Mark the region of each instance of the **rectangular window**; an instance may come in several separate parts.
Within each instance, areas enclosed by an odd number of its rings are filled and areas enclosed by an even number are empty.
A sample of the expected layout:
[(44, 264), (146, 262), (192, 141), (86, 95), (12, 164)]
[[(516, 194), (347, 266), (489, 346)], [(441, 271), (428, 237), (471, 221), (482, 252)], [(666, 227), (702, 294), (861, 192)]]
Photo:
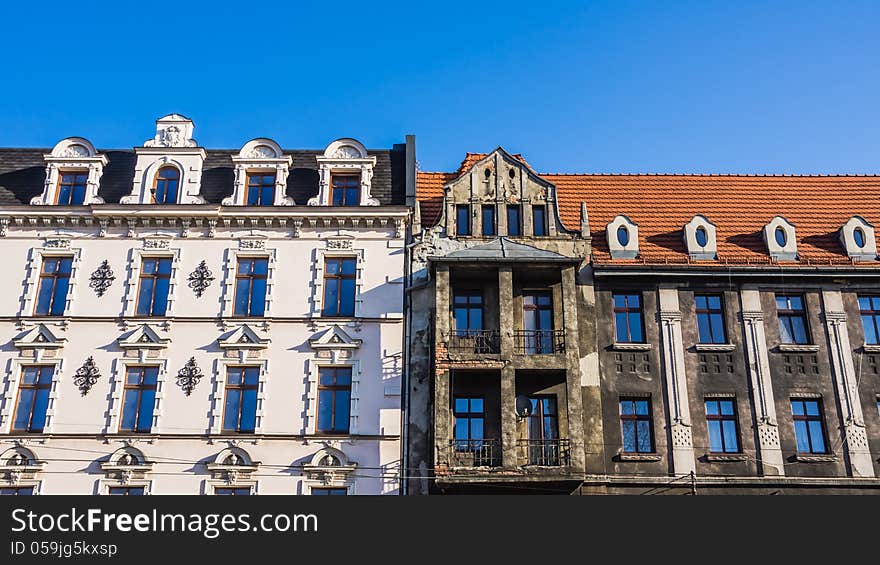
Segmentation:
[(705, 399), (705, 406), (709, 437), (710, 452), (717, 453), (736, 453), (740, 451), (738, 440), (738, 431), (735, 402), (734, 398), (722, 398), (718, 399)]
[(85, 196), (88, 174), (87, 172), (70, 172), (68, 173), (61, 173), (58, 186), (57, 205), (83, 205)]
[(456, 205), (456, 234), (460, 236), (465, 235), (471, 235), (471, 230), (469, 209), (469, 205)]
[(530, 411), (528, 418), (528, 435), (529, 463), (534, 465), (555, 466), (559, 465), (561, 456), (559, 437), (557, 400), (555, 395), (537, 395), (529, 397)]
[(348, 488), (337, 488), (315, 487), (311, 487), (311, 495), (348, 495)]
[(170, 282), (172, 258), (143, 258), (139, 279), (138, 301), (136, 311), (137, 316), (164, 316), (166, 313)]
[(141, 496), (145, 494), (145, 487), (131, 487), (119, 486), (117, 487), (109, 487), (108, 495), (120, 495), (137, 496)]
[(641, 298), (640, 294), (619, 294), (615, 293), (613, 295), (615, 330), (615, 340), (619, 343), (644, 343), (644, 338)]
[(495, 209), (495, 205), (484, 205), (482, 208), (482, 235), (487, 236), (493, 236), (496, 234)]
[(35, 315), (60, 316), (64, 314), (70, 280), (72, 264), (72, 257), (44, 257), (38, 285)]
[(120, 431), (125, 431), (147, 433), (151, 431), (157, 385), (158, 367), (154, 366), (127, 367), (122, 406), (122, 416), (120, 422)]
[(22, 496), (33, 495), (34, 487), (2, 487), (0, 490), (0, 495), (13, 495)]
[(234, 316), (264, 316), (266, 290), (268, 270), (268, 258), (246, 258), (240, 257), (237, 263), (236, 284), (234, 306)]
[(545, 206), (542, 205), (532, 206), (533, 232), (534, 236), (545, 236), (547, 233), (546, 210)]
[(268, 174), (254, 173), (247, 175), (247, 181), (246, 202), (248, 206), (270, 206), (274, 204), (275, 181), (275, 174)]
[(520, 236), (522, 233), (522, 229), (521, 206), (517, 205), (507, 205), (507, 213), (508, 235), (513, 236)]
[(457, 335), (466, 335), (470, 332), (483, 330), (483, 306), (482, 291), (478, 290), (462, 290), (454, 292), (453, 301), (453, 311), (455, 328)]
[(780, 336), (782, 343), (791, 344), (808, 344), (810, 341), (808, 337), (808, 329), (804, 304), (803, 297), (799, 295), (776, 295), (776, 299), (777, 313), (779, 322)]
[(552, 293), (544, 291), (538, 292), (523, 292), (523, 346), (525, 354), (554, 354), (554, 334)]
[(654, 452), (653, 441), (652, 418), (651, 416), (650, 400), (646, 398), (622, 398), (619, 403), (622, 434), (623, 451), (627, 453), (650, 453)]
[(259, 367), (228, 367), (225, 391), (225, 403), (223, 425), (223, 432), (251, 433), (255, 432), (257, 396), (259, 385)]
[(360, 205), (360, 177), (357, 175), (332, 175), (331, 179), (332, 187), (332, 206), (356, 206)]
[(823, 411), (820, 399), (811, 399), (795, 398), (791, 400), (792, 412), (797, 442), (797, 449), (799, 453), (820, 454), (827, 453), (826, 447)]
[(352, 367), (319, 367), (318, 403), (318, 416), (317, 429), (318, 433), (337, 434), (345, 434), (349, 433), (351, 394)]
[(866, 345), (875, 345), (880, 344), (880, 296), (859, 296), (858, 301), (861, 317)]
[(238, 496), (247, 496), (251, 495), (251, 487), (215, 487), (215, 495)]
[(474, 451), (483, 448), (485, 415), (484, 410), (484, 399), (480, 397), (454, 396), (453, 407), (455, 423), (454, 427), (455, 451)]
[(356, 275), (356, 258), (325, 258), (323, 316), (337, 316), (350, 317), (355, 315)]
[(726, 343), (726, 334), (724, 324), (724, 318), (722, 306), (722, 300), (720, 295), (695, 295), (695, 305), (697, 320), (699, 339), (699, 343), (712, 344), (717, 344)]
[(14, 421), (12, 427), (13, 431), (42, 432), (45, 426), (46, 414), (54, 370), (54, 366), (24, 366), (22, 370)]

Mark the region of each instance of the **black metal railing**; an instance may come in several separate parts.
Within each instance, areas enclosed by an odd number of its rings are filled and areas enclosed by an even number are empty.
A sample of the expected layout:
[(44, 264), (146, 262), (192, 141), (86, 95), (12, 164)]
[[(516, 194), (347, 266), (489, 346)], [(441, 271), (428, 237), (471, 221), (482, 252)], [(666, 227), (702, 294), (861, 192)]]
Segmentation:
[(569, 439), (521, 439), (517, 441), (517, 450), (518, 462), (522, 464), (542, 466), (568, 466), (570, 463), (570, 444)]
[(535, 354), (552, 354), (564, 352), (565, 348), (564, 330), (516, 330), (514, 333), (514, 342), (517, 353), (530, 355)]
[(452, 467), (497, 467), (501, 465), (501, 446), (499, 440), (493, 439), (472, 439), (468, 440), (456, 439), (449, 442), (446, 460)]
[(455, 330), (451, 333), (448, 345), (448, 351), (456, 353), (463, 353), (486, 354), (500, 353), (500, 332), (497, 330)]

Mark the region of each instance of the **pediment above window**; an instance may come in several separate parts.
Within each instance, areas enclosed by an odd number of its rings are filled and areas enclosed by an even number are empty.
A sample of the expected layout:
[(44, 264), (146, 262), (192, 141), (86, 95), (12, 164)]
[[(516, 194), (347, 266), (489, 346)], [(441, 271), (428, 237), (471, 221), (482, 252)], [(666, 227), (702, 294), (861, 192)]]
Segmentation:
[[(293, 157), (284, 154), (280, 146), (269, 138), (257, 138), (246, 143), (237, 154), (231, 157), (235, 170), (233, 194), (222, 201), (223, 205), (293, 206), (294, 202), (292, 198), (286, 195), (287, 180)], [(271, 192), (271, 198), (266, 198), (266, 192)]]
[(614, 258), (629, 259), (636, 258), (639, 253), (639, 246), (638, 225), (624, 215), (617, 215), (606, 227), (606, 236), (610, 254)]
[(326, 446), (315, 453), (309, 463), (303, 464), (303, 470), (309, 480), (318, 481), (325, 484), (343, 483), (347, 480), (349, 475), (355, 471), (357, 467), (357, 463), (349, 460), (348, 456), (340, 450), (329, 446)]
[(702, 260), (709, 260), (717, 258), (716, 231), (716, 227), (708, 218), (698, 213), (691, 221), (684, 225), (683, 230), (683, 237), (686, 248), (691, 259)]
[(101, 463), (101, 468), (107, 479), (114, 479), (126, 484), (131, 480), (142, 480), (145, 476), (153, 467), (153, 462), (147, 460), (142, 451), (132, 446), (126, 446), (115, 451), (105, 462)]
[[(337, 200), (335, 205), (356, 206), (377, 206), (381, 203), (371, 196), (371, 191), (373, 171), (377, 161), (376, 156), (370, 156), (364, 146), (356, 140), (351, 138), (341, 138), (329, 144), (323, 154), (316, 156), (319, 169), (319, 194), (308, 201), (308, 206), (327, 206), (334, 205), (334, 190), (342, 190), (338, 184), (342, 180), (354, 177), (353, 186), (348, 186), (349, 194), (354, 194), (354, 189), (358, 190), (356, 198), (345, 198), (342, 204)], [(334, 178), (338, 183), (334, 188)]]
[(105, 155), (99, 154), (91, 142), (81, 137), (72, 137), (59, 141), (49, 154), (45, 154), (46, 170), (44, 188), (42, 194), (31, 199), (30, 204), (35, 205), (77, 205), (104, 204), (103, 200), (98, 194), (100, 180), (108, 160)]
[(19, 349), (50, 349), (63, 348), (68, 339), (56, 337), (44, 324), (40, 324), (19, 335), (13, 342), (14, 346)]
[(206, 466), (211, 473), (214, 480), (222, 480), (230, 484), (235, 483), (240, 480), (248, 480), (253, 473), (260, 467), (260, 461), (254, 461), (246, 450), (233, 446), (220, 451)]
[(0, 456), (0, 478), (11, 484), (17, 484), (22, 480), (32, 480), (36, 474), (43, 469), (45, 463), (37, 458), (33, 451), (21, 445), (18, 445), (3, 452)]
[(848, 256), (858, 261), (875, 261), (878, 257), (874, 226), (860, 216), (853, 216), (839, 229), (839, 238), (844, 249)]
[(161, 338), (149, 325), (143, 324), (116, 339), (118, 346), (123, 349), (158, 349), (165, 348), (171, 340), (168, 338)]
[(266, 349), (272, 340), (268, 338), (262, 338), (251, 328), (247, 324), (243, 324), (218, 339), (218, 346), (223, 350), (232, 349), (238, 350), (245, 349)]
[(775, 260), (790, 261), (797, 260), (797, 244), (795, 226), (782, 216), (776, 216), (764, 227), (763, 232), (764, 240), (770, 257)]
[(361, 346), (362, 340), (352, 338), (343, 330), (337, 325), (333, 325), (328, 329), (309, 340), (310, 345), (314, 350), (327, 349), (356, 349)]

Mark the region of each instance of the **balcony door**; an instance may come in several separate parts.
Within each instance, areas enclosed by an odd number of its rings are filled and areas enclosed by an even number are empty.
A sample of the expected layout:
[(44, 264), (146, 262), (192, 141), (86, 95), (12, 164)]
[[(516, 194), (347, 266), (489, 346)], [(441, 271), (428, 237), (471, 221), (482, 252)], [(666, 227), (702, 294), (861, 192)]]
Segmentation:
[(524, 353), (529, 354), (553, 353), (553, 309), (551, 292), (528, 292), (523, 294), (523, 327), (524, 331), (523, 340)]
[(557, 404), (557, 398), (553, 395), (536, 395), (530, 397), (531, 412), (528, 418), (528, 451), (529, 463), (533, 465), (555, 466), (560, 464), (560, 449)]

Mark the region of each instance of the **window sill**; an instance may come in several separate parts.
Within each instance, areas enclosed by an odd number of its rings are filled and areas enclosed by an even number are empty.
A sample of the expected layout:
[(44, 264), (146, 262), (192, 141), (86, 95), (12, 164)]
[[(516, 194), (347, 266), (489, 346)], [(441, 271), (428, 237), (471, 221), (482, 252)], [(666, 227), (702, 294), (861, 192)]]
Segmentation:
[(740, 462), (747, 461), (748, 457), (742, 453), (707, 453), (705, 456), (706, 461), (711, 462)]
[(800, 454), (800, 453), (795, 456), (796, 461), (800, 462), (811, 463), (818, 463), (837, 462), (838, 460), (838, 456), (831, 454)]
[(622, 452), (617, 454), (619, 461), (632, 462), (657, 462), (662, 460), (662, 455), (655, 453), (628, 453)]
[(818, 352), (820, 348), (820, 345), (810, 344), (779, 344), (777, 349), (781, 352)]
[(652, 344), (648, 343), (633, 343), (619, 342), (615, 342), (611, 345), (613, 350), (622, 351), (650, 351), (652, 348)]
[(863, 351), (866, 353), (880, 353), (880, 344), (867, 344), (863, 345)]
[(697, 352), (730, 352), (735, 350), (736, 346), (730, 343), (697, 343), (694, 347)]

